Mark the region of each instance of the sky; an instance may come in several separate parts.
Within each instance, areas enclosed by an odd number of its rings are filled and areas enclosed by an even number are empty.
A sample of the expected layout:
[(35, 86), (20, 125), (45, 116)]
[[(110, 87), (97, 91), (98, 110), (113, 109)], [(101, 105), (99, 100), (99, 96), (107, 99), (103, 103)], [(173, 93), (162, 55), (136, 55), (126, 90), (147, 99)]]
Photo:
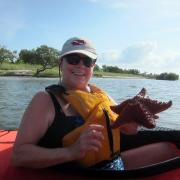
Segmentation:
[(5, 46), (7, 49), (19, 51), (23, 49), (35, 49), (43, 44), (61, 50), (63, 43), (68, 39), (72, 37), (83, 37), (92, 41), (98, 52), (98, 58), (97, 65), (117, 66), (123, 69), (137, 69), (142, 73), (154, 73), (158, 74), (164, 72), (180, 74), (180, 0), (0, 0), (0, 46)]

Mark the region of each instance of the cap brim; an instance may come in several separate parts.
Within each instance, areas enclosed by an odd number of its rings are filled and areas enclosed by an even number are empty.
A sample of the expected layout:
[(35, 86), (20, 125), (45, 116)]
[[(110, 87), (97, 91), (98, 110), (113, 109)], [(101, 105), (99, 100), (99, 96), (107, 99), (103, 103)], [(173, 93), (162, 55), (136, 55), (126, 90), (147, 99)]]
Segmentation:
[(91, 52), (83, 50), (72, 50), (74, 51), (70, 51), (60, 55), (60, 59), (61, 58), (66, 55), (74, 53), (79, 53), (87, 56), (95, 60), (96, 58), (97, 60), (97, 54), (95, 54)]

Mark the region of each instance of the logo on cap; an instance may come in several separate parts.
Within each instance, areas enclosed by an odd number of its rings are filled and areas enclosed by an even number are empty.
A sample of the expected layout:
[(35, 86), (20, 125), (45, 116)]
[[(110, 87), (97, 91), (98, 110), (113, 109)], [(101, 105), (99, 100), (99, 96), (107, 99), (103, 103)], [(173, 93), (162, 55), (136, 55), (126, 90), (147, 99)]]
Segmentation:
[(72, 43), (72, 45), (84, 45), (85, 43), (85, 41), (83, 40), (74, 40)]

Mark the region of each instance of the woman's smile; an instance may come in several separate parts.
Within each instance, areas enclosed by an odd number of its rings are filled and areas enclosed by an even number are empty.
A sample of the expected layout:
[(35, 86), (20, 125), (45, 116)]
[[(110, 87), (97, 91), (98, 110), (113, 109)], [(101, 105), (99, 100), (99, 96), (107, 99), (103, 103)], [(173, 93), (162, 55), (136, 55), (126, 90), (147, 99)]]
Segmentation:
[(76, 76), (83, 77), (81, 76), (85, 76), (85, 73), (84, 72), (76, 71), (72, 71), (72, 74)]

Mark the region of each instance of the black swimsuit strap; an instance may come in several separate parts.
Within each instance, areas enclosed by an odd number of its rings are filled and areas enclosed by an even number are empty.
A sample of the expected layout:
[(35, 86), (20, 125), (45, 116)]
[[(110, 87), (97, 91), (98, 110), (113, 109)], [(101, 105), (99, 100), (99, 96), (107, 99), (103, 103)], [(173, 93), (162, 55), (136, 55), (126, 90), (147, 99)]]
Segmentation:
[(49, 94), (54, 105), (55, 111), (55, 113), (63, 113), (64, 114), (64, 112), (62, 110), (62, 108), (59, 103), (57, 99), (53, 93), (49, 91), (48, 90), (48, 94)]

